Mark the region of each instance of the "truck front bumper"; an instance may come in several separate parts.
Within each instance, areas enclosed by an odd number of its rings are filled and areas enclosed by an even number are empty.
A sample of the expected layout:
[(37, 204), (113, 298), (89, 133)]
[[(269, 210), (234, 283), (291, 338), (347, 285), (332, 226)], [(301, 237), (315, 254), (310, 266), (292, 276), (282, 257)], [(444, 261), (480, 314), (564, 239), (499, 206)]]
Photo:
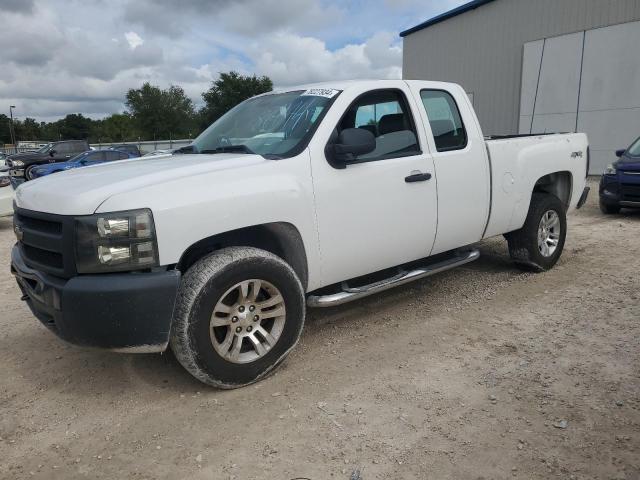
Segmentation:
[(37, 318), (48, 328), (65, 341), (76, 345), (103, 348), (119, 351), (144, 353), (163, 351), (167, 348), (174, 306), (180, 279), (180, 272), (176, 270), (147, 273), (126, 273), (76, 276), (69, 279), (58, 278), (35, 270), (26, 265), (18, 247), (14, 245), (11, 256), (11, 269), (23, 294), (23, 299)]
[(608, 206), (614, 206), (626, 208), (640, 208), (640, 174), (634, 173), (619, 172), (615, 175), (603, 175), (600, 182), (599, 191), (601, 203)]

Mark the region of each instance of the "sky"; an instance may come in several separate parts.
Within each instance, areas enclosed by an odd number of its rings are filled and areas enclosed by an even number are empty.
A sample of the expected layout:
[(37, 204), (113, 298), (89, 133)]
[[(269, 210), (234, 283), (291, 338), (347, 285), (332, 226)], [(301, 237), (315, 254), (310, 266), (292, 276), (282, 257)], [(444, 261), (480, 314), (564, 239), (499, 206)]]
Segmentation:
[(398, 32), (466, 2), (462, 0), (75, 0), (0, 0), (0, 113), (8, 113), (9, 105), (15, 105), (14, 115), (21, 119), (32, 117), (40, 121), (50, 121), (76, 112), (98, 119), (124, 110), (124, 97), (128, 89), (140, 87), (146, 81), (164, 88), (172, 84), (181, 86), (197, 105), (202, 103), (201, 94), (221, 72), (234, 70), (244, 74), (267, 75), (279, 87), (322, 81), (359, 78), (402, 78), (402, 43)]

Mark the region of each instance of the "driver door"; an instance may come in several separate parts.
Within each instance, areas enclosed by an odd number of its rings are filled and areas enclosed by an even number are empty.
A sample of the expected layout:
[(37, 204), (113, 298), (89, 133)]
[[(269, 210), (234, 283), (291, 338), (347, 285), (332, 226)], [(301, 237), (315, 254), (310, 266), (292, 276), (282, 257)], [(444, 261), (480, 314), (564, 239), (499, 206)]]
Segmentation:
[(312, 168), (321, 257), (324, 267), (322, 283), (326, 285), (377, 271), (428, 256), (434, 243), (437, 218), (437, 200), (433, 161), (422, 129), (416, 129), (415, 105), (410, 103), (412, 97), (406, 87), (372, 90), (356, 97), (346, 109), (337, 123), (331, 138), (345, 128), (360, 128), (371, 131), (376, 138), (376, 149), (371, 153), (357, 157), (356, 162), (339, 169), (331, 166), (325, 155), (323, 145), (311, 146)]

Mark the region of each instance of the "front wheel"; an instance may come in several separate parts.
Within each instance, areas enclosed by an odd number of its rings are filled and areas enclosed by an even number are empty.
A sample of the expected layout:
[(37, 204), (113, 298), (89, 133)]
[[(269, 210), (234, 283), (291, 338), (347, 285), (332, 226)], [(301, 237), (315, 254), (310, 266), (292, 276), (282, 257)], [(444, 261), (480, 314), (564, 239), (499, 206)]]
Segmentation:
[(27, 167), (25, 171), (25, 177), (27, 180), (31, 180), (34, 178), (33, 175), (33, 171), (36, 166), (34, 165)]
[(516, 265), (524, 270), (540, 272), (551, 269), (556, 263), (561, 255), (565, 242), (567, 226), (566, 219), (566, 212), (563, 204), (555, 195), (535, 192), (532, 196), (528, 214), (522, 229), (507, 234), (509, 253)]
[(292, 268), (280, 258), (266, 251), (249, 247), (234, 247), (220, 250), (196, 262), (185, 274), (179, 289), (170, 342), (174, 354), (183, 367), (196, 378), (209, 385), (227, 389), (245, 386), (265, 377), (279, 365), (296, 344), (303, 328), (305, 316), (305, 300), (303, 287)]

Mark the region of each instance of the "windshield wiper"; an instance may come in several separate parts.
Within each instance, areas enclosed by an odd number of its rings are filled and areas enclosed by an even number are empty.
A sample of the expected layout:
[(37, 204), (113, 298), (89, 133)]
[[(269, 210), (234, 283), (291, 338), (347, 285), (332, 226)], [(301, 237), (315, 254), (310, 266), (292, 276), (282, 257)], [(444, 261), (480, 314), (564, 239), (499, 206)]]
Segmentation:
[(255, 152), (243, 144), (239, 145), (235, 145), (223, 146), (212, 149), (204, 150), (199, 153), (203, 154), (229, 153), (238, 153), (255, 154)]

